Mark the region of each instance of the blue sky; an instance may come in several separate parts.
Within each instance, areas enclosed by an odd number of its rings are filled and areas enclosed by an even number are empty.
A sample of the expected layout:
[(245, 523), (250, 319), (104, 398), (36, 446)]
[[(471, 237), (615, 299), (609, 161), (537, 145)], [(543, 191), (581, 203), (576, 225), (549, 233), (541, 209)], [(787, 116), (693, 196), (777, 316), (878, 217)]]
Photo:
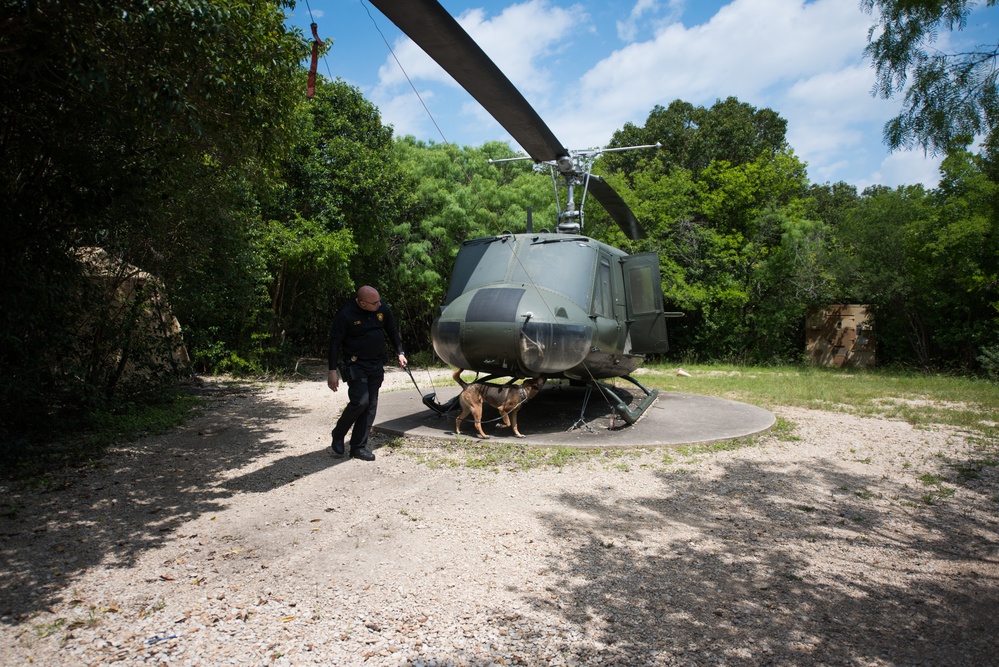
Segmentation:
[[(862, 189), (870, 185), (937, 184), (939, 160), (925, 156), (921, 150), (889, 154), (882, 141), (882, 124), (898, 113), (901, 101), (877, 99), (870, 94), (875, 73), (862, 54), (874, 18), (862, 11), (858, 0), (735, 0), (729, 3), (716, 0), (444, 0), (441, 4), (455, 17), (528, 99), (562, 143), (572, 150), (603, 146), (624, 123), (643, 124), (652, 108), (679, 99), (706, 107), (731, 95), (756, 107), (771, 107), (788, 121), (787, 138), (798, 157), (808, 164), (809, 180), (818, 183), (845, 181)], [(370, 3), (362, 0), (300, 0), (288, 21), (308, 34), (314, 19), (321, 39), (334, 40), (331, 51), (318, 67), (323, 74), (356, 85), (377, 107), (397, 135), (413, 135), (422, 140), (476, 146), (491, 140), (512, 141), (505, 131)], [(996, 40), (988, 22), (999, 18), (999, 8), (976, 10), (963, 33), (941, 32), (936, 46), (944, 51)], [(423, 101), (416, 97), (407, 78), (414, 83)]]

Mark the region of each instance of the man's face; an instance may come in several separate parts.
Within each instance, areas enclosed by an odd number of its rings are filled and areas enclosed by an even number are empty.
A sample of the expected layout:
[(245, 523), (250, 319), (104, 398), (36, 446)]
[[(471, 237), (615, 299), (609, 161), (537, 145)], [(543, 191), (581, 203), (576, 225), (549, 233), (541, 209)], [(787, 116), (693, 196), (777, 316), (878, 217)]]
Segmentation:
[(379, 307), (381, 303), (379, 294), (376, 292), (371, 293), (367, 293), (362, 297), (358, 297), (357, 302), (362, 309), (368, 311), (376, 311)]

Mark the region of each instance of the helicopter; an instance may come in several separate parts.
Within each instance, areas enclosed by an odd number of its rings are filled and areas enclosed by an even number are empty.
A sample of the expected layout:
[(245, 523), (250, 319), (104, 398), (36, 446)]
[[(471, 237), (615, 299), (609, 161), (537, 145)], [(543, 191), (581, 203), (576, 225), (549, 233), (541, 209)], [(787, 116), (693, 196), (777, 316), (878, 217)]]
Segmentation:
[[(568, 196), (554, 231), (534, 232), (529, 210), (526, 233), (507, 232), (466, 241), (459, 250), (441, 312), (431, 324), (431, 339), (436, 355), (451, 366), (486, 374), (485, 380), (544, 376), (586, 386), (589, 393), (598, 389), (627, 424), (634, 424), (657, 399), (658, 390), (650, 390), (630, 375), (643, 363), (646, 354), (667, 352), (668, 342), (665, 318), (683, 315), (664, 311), (658, 253), (630, 254), (583, 234), (583, 205), (588, 194), (593, 194), (630, 240), (646, 237), (633, 212), (610, 184), (591, 171), (596, 158), (604, 152), (656, 147), (660, 145), (571, 151), (564, 147), (524, 97), (461, 26), (436, 0), (369, 0), (382, 13), (419, 46), (496, 119), (528, 154), (528, 158), (563, 182)], [(612, 378), (626, 379), (645, 393), (634, 409), (601, 381)], [(431, 393), (422, 402), (437, 413), (446, 412), (454, 403), (439, 404)], [(582, 190), (580, 206), (575, 203), (576, 190)]]

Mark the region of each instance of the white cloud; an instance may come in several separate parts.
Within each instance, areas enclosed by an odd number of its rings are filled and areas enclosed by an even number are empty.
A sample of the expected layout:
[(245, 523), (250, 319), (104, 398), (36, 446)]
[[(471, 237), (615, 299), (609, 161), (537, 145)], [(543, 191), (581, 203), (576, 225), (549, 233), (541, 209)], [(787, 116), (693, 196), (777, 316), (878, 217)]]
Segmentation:
[(939, 168), (942, 158), (934, 158), (926, 156), (921, 150), (896, 152), (889, 155), (882, 161), (878, 170), (872, 174), (868, 182), (856, 183), (858, 190), (877, 184), (894, 187), (900, 185), (921, 183), (928, 188), (936, 187), (939, 183)]
[(707, 23), (691, 27), (672, 22), (649, 40), (626, 45), (595, 64), (582, 78), (580, 98), (591, 101), (584, 115), (564, 109), (550, 114), (560, 117), (559, 132), (565, 131), (567, 144), (592, 146), (608, 141), (613, 131), (628, 122), (643, 124), (651, 108), (679, 99), (706, 106), (731, 95), (755, 106), (772, 108), (788, 120), (788, 140), (799, 156), (808, 163), (812, 180), (839, 180), (851, 171), (851, 157), (876, 162), (886, 153), (883, 144), (871, 144), (871, 136), (879, 137), (882, 123), (897, 112), (899, 103), (872, 98), (873, 72), (862, 56), (871, 19), (856, 4), (839, 0), (818, 0), (806, 3), (795, 0), (737, 0), (721, 8)]
[[(711, 15), (700, 6), (688, 8), (702, 18), (692, 27), (679, 22), (688, 4), (683, 0), (632, 0), (630, 15), (615, 24), (587, 0), (571, 5), (555, 5), (562, 0), (529, 0), (508, 6), (495, 16), (480, 8), (467, 9), (457, 19), (545, 119), (560, 140), (573, 149), (605, 145), (616, 130), (628, 123), (643, 124), (653, 107), (679, 99), (706, 106), (732, 95), (757, 107), (771, 107), (788, 121), (788, 140), (798, 156), (809, 164), (809, 178), (817, 182), (846, 180), (861, 186), (865, 180), (914, 178), (923, 183), (936, 182), (936, 165), (921, 158), (889, 156), (880, 138), (884, 122), (898, 113), (900, 101), (873, 98), (874, 72), (862, 55), (873, 18), (849, 0), (734, 0)], [(409, 39), (398, 39), (393, 48), (418, 88), (439, 93), (428, 106), (452, 141), (475, 144), (509, 136), (480, 107), (457, 94), (455, 83)], [(437, 138), (437, 132), (392, 57), (381, 65), (377, 86), (365, 91), (398, 133)], [(580, 4), (592, 5), (597, 19), (590, 19)], [(587, 49), (617, 46), (603, 56)]]
[(830, 0), (822, 0), (804, 5), (794, 0), (737, 0), (719, 11), (708, 23), (690, 28), (674, 23), (658, 32), (654, 39), (629, 45), (609, 55), (588, 71), (582, 79), (584, 95), (620, 109), (618, 113), (633, 116), (636, 110), (648, 111), (654, 104), (679, 98), (696, 103), (712, 103), (715, 98), (736, 95), (741, 98), (758, 97), (776, 84), (820, 72), (847, 58), (856, 59), (863, 46), (866, 22), (857, 7)]
[(641, 30), (651, 28), (655, 30), (674, 22), (682, 16), (687, 0), (668, 0), (664, 2), (657, 0), (636, 0), (628, 17), (624, 20), (619, 20), (616, 24), (618, 38), (625, 42), (630, 42), (635, 40)]

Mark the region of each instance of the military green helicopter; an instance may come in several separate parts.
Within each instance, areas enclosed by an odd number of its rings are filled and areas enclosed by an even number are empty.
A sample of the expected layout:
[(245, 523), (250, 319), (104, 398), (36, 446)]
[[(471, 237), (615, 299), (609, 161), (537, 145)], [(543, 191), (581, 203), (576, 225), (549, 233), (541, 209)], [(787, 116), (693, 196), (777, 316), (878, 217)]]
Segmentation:
[[(657, 253), (631, 254), (583, 235), (583, 202), (591, 192), (631, 240), (646, 237), (641, 226), (622, 198), (605, 180), (591, 173), (594, 160), (603, 152), (654, 146), (570, 151), (563, 146), (522, 95), (458, 23), (436, 0), (369, 0), (442, 67), (511, 134), (536, 164), (546, 166), (566, 184), (567, 198), (554, 232), (535, 232), (528, 213), (527, 233), (507, 233), (469, 240), (460, 248), (441, 313), (432, 324), (431, 336), (436, 355), (452, 366), (487, 374), (486, 379), (546, 376), (600, 389), (627, 424), (634, 424), (657, 397), (657, 390), (649, 390), (631, 376), (649, 353), (664, 353), (668, 348), (665, 318), (681, 314), (665, 313)], [(621, 377), (640, 388), (646, 395), (634, 409), (599, 380)], [(452, 404), (440, 405), (430, 393), (423, 402), (436, 412), (445, 412)], [(576, 208), (575, 190), (582, 189), (581, 204)]]

